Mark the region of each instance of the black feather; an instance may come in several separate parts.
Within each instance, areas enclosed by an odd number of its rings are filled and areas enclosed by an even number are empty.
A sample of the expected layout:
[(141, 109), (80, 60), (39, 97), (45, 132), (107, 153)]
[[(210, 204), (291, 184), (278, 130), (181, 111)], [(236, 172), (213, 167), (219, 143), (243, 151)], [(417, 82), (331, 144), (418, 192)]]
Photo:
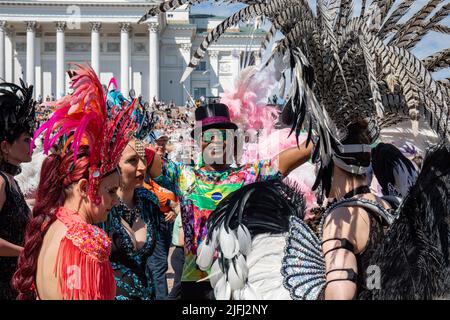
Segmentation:
[(371, 258), (370, 265), (376, 265), (380, 268), (381, 276), (381, 289), (370, 290), (362, 293), (360, 299), (382, 299), (386, 300), (401, 299), (431, 299), (450, 295), (450, 263), (449, 259), (450, 215), (450, 168), (449, 164), (450, 154), (450, 146), (447, 141), (430, 150), (424, 161), (422, 169), (415, 184), (410, 190), (397, 211), (399, 217), (391, 226), (385, 239), (379, 246)]
[(373, 170), (376, 177), (382, 188), (383, 195), (389, 195), (389, 184), (395, 187), (396, 183), (394, 176), (394, 169), (400, 165), (402, 165), (407, 169), (409, 174), (412, 175), (416, 171), (414, 166), (411, 161), (404, 156), (394, 145), (390, 144), (383, 143), (379, 143), (376, 147), (372, 149), (371, 156), (371, 161)]
[(21, 86), (11, 83), (4, 82), (0, 84), (0, 142), (6, 140), (11, 143), (20, 136), (21, 133), (28, 133), (32, 136), (35, 126), (35, 102), (32, 97), (33, 93), (33, 86), (26, 86), (24, 82), (20, 79)]
[(277, 179), (272, 181), (258, 182), (245, 186), (229, 195), (219, 203), (216, 209), (211, 214), (207, 221), (208, 229), (208, 239), (211, 240), (213, 230), (219, 226), (225, 220), (225, 227), (234, 230), (241, 224), (245, 225), (249, 230), (252, 236), (262, 233), (280, 233), (289, 231), (289, 217), (293, 215), (299, 217), (303, 217), (305, 207), (303, 197), (298, 188), (295, 184), (283, 182)]

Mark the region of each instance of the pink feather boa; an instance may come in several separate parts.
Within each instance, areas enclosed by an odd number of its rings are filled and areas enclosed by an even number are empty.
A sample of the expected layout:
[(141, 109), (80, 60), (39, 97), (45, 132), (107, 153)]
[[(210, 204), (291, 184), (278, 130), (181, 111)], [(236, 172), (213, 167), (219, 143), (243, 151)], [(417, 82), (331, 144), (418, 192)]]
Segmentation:
[(279, 109), (266, 105), (267, 95), (274, 88), (276, 81), (271, 71), (267, 68), (260, 72), (256, 66), (251, 66), (241, 71), (239, 78), (235, 80), (233, 88), (225, 91), (220, 101), (229, 107), (231, 119), (243, 130), (254, 129), (258, 130), (265, 129), (270, 133), (274, 129), (275, 125), (278, 121), (279, 115)]

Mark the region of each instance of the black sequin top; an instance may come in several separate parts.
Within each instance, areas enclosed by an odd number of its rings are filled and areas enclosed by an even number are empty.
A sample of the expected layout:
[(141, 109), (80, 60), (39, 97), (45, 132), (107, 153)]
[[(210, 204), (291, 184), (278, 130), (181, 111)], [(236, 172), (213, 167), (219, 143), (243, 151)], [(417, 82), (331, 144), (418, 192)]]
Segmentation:
[[(0, 238), (7, 241), (23, 247), (26, 227), (31, 215), (30, 210), (21, 191), (17, 192), (15, 188), (12, 187), (8, 179), (4, 173), (0, 172), (0, 175), (6, 182), (5, 186), (6, 200), (0, 212)], [(17, 295), (11, 286), (11, 279), (17, 267), (17, 257), (0, 257), (0, 300), (15, 300)]]

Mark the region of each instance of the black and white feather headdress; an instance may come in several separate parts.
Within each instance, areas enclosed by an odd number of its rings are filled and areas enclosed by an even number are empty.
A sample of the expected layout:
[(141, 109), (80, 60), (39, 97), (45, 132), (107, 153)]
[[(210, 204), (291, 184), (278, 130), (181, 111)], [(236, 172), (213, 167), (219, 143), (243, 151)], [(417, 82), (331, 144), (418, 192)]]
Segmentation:
[(20, 86), (13, 83), (8, 83), (6, 82), (0, 83), (0, 142), (5, 140), (11, 142), (17, 138), (18, 138), (21, 133), (28, 133), (32, 134), (35, 127), (35, 102), (32, 97), (33, 95), (33, 86), (28, 86), (20, 79)]
[[(284, 109), (282, 119), (291, 126), (297, 136), (305, 123), (309, 123), (310, 139), (313, 127), (320, 138), (313, 155), (321, 165), (317, 181), (323, 183), (330, 178), (333, 161), (340, 162), (343, 169), (358, 174), (364, 174), (367, 168), (363, 166), (351, 166), (341, 162), (342, 155), (360, 152), (370, 152), (370, 144), (376, 141), (381, 126), (410, 118), (417, 130), (419, 117), (424, 117), (435, 132), (447, 140), (450, 136), (449, 116), (450, 92), (449, 79), (438, 81), (433, 78), (433, 73), (450, 66), (450, 48), (434, 53), (421, 60), (410, 52), (425, 36), (432, 32), (449, 35), (450, 29), (442, 23), (449, 16), (450, 2), (443, 0), (430, 0), (412, 15), (414, 0), (363, 0), (359, 1), (345, 0), (315, 0), (315, 9), (308, 0), (248, 0), (234, 1), (230, 0), (223, 3), (241, 2), (248, 5), (222, 22), (208, 34), (194, 54), (182, 80), (196, 67), (207, 51), (209, 45), (214, 42), (230, 27), (240, 22), (261, 16), (272, 23), (262, 45), (263, 51), (277, 32), (283, 35), (265, 65), (287, 56), (292, 79), (290, 97)], [(364, 119), (368, 121), (369, 142), (365, 145), (342, 145), (348, 135), (348, 125)], [(151, 8), (141, 20), (186, 4), (191, 4), (203, 1), (170, 0)], [(341, 155), (336, 161), (336, 153)]]

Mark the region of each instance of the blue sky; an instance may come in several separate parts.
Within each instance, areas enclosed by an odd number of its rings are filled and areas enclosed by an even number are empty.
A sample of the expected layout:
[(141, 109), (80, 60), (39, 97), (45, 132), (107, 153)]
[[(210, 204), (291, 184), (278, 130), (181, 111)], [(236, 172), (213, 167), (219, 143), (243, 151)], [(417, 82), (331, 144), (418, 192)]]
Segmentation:
[[(432, 32), (421, 40), (421, 41), (412, 52), (419, 58), (423, 58), (433, 53), (449, 47), (450, 41), (450, 35), (444, 35)], [(211, 14), (212, 12), (216, 15), (221, 16), (229, 16), (246, 5), (240, 4), (224, 4), (218, 5), (210, 1), (195, 5), (192, 8), (192, 13), (203, 13)], [(430, 0), (416, 0), (412, 6), (408, 13), (407, 18), (411, 16), (426, 4)], [(435, 79), (440, 79), (450, 77), (450, 69), (445, 69), (433, 75)], [(359, 13), (360, 1), (355, 1), (355, 11)], [(447, 18), (440, 23), (445, 25), (450, 26), (450, 18)], [(450, 0), (446, 0), (435, 10), (438, 10), (441, 6), (450, 2)], [(313, 5), (311, 6), (315, 9), (315, 0), (307, 0)], [(397, 0), (392, 9), (393, 11), (400, 1)], [(369, 5), (367, 3), (366, 9)], [(402, 19), (400, 22), (404, 22)]]
[(212, 14), (212, 8), (214, 11), (214, 15), (221, 16), (229, 16), (241, 8), (245, 7), (245, 5), (240, 3), (236, 4), (221, 4), (223, 5), (216, 4), (212, 4), (212, 1), (208, 1), (203, 3), (194, 5), (191, 10), (192, 14), (193, 13)]

